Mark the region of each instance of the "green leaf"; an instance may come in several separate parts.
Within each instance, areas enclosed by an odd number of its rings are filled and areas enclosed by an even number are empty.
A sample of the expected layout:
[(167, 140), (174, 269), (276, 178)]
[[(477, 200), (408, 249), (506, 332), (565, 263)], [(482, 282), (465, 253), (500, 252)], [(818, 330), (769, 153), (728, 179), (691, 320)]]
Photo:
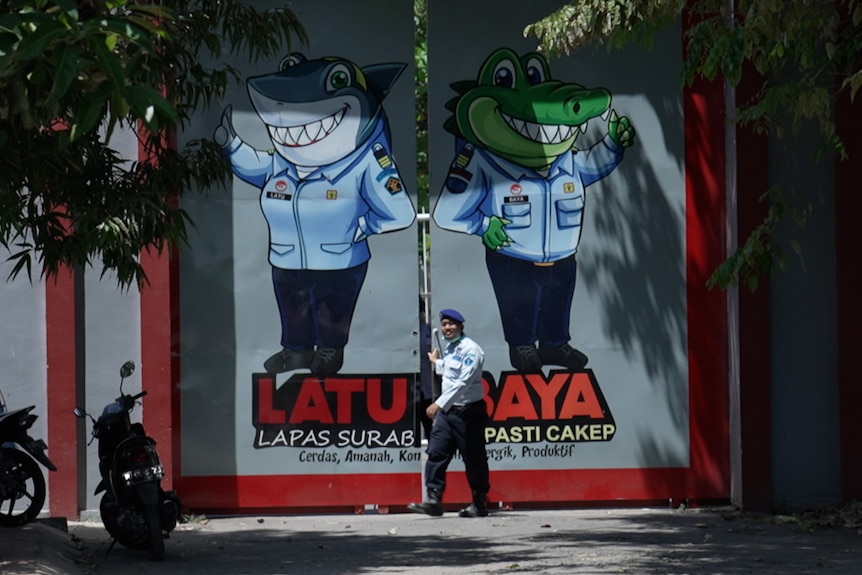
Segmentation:
[(109, 35), (111, 33), (129, 40), (148, 49), (152, 48), (152, 42), (147, 32), (146, 28), (139, 26), (131, 21), (113, 18), (105, 18), (101, 19), (88, 21), (84, 27), (84, 32), (93, 35)]
[(53, 85), (45, 105), (50, 108), (57, 104), (60, 100), (67, 92), (77, 71), (77, 60), (78, 56), (77, 51), (73, 45), (64, 45), (57, 58)]
[(105, 70), (111, 77), (116, 85), (122, 88), (126, 83), (126, 79), (123, 67), (120, 60), (110, 49), (106, 42), (97, 37), (92, 39), (91, 44), (96, 52), (98, 62), (103, 66)]
[(148, 129), (153, 130), (159, 129), (159, 125), (158, 118), (161, 117), (168, 120), (172, 125), (179, 125), (180, 119), (175, 108), (156, 90), (150, 86), (146, 85), (139, 85), (130, 88), (126, 91), (127, 97), (132, 109), (140, 119), (144, 122)]
[(69, 30), (58, 21), (53, 19), (50, 19), (39, 24), (32, 33), (25, 35), (18, 45), (14, 55), (16, 59), (25, 61), (33, 59), (42, 55), (51, 43), (67, 34)]
[[(127, 20), (154, 36), (165, 39), (171, 38), (168, 31), (152, 20), (148, 18), (135, 16), (129, 16)], [(151, 45), (150, 41), (147, 45)]]
[(851, 100), (854, 100), (857, 92), (862, 85), (862, 70), (859, 70), (844, 80), (842, 87), (850, 87), (851, 93), (850, 91)]
[(77, 109), (74, 123), (72, 124), (70, 138), (73, 141), (77, 140), (96, 126), (102, 117), (108, 97), (113, 88), (106, 82), (97, 90), (84, 95)]
[(63, 12), (65, 14), (70, 16), (74, 22), (78, 20), (78, 2), (75, 0), (53, 0), (53, 3), (57, 5)]
[(125, 8), (131, 12), (140, 12), (156, 19), (174, 19), (174, 14), (170, 9), (163, 6), (130, 4)]
[[(19, 35), (19, 30), (18, 30), (22, 23), (29, 21), (29, 19), (19, 14), (2, 14), (0, 17), (0, 31), (9, 34), (17, 36)], [(48, 16), (43, 18), (47, 20)]]
[(758, 286), (759, 282), (759, 276), (755, 274), (751, 274), (746, 277), (746, 282), (747, 286), (751, 292), (755, 292)]

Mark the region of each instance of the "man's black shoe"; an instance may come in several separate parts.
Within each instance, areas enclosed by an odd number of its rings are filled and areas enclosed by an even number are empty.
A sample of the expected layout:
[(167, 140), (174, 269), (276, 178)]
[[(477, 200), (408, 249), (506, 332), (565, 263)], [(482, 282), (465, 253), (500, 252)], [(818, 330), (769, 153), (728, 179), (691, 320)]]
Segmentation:
[(540, 344), (538, 350), (538, 354), (545, 365), (554, 365), (564, 367), (572, 371), (578, 371), (583, 369), (586, 365), (588, 361), (588, 357), (584, 354), (566, 343), (559, 346), (552, 346)]
[(439, 489), (429, 488), (427, 491), (426, 499), (421, 503), (411, 503), (406, 507), (412, 512), (434, 516), (442, 516), (444, 511), (442, 504), (442, 493)]
[(512, 367), (519, 371), (526, 372), (539, 371), (543, 365), (542, 360), (535, 346), (531, 344), (527, 345), (515, 346), (509, 346), (509, 356)]
[(458, 516), (463, 518), (467, 518), (486, 517), (489, 513), (486, 505), (477, 505), (476, 503), (472, 503), (458, 511)]
[(410, 503), (407, 507), (410, 511), (435, 517), (442, 516), (444, 512), (442, 504), (438, 502), (436, 503), (428, 501), (425, 501), (421, 503)]
[(487, 497), (487, 493), (479, 491), (472, 490), (472, 503), (460, 510), (458, 516), (464, 518), (469, 518), (484, 517), (488, 516)]
[(276, 374), (294, 370), (307, 368), (311, 365), (314, 354), (313, 348), (306, 348), (298, 350), (283, 348), (282, 350), (274, 354), (264, 362), (264, 369), (271, 374)]
[(343, 364), (343, 348), (317, 348), (310, 366), (311, 374), (321, 377), (330, 376), (336, 374), (341, 368)]

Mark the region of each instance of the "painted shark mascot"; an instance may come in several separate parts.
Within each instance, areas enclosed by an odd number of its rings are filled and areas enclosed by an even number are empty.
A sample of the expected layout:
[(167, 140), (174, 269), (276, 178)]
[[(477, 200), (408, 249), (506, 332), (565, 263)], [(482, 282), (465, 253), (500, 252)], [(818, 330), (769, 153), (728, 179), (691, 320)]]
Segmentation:
[(357, 300), (366, 275), (370, 254), (367, 236), (410, 227), (416, 214), (391, 155), (390, 133), (382, 101), (406, 65), (380, 64), (361, 68), (349, 60), (331, 57), (311, 60), (296, 52), (283, 61), (278, 72), (249, 78), (246, 85), (255, 110), (266, 127), (273, 149), (259, 151), (243, 141), (233, 129), (231, 106), (226, 108), (214, 136), (237, 177), (261, 190), (260, 205), (268, 226), (273, 286), (282, 324), (281, 349), (263, 363), (269, 374), (306, 368), (321, 378), (339, 372)]

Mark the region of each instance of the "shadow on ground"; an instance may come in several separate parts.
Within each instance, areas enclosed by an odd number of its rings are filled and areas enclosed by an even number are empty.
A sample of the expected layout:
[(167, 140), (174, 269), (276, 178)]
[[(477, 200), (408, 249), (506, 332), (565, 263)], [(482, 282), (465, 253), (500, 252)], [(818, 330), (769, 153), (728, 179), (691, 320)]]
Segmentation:
[[(161, 575), (211, 573), (256, 575), (284, 573), (345, 574), (378, 573), (507, 573), (522, 572), (598, 574), (602, 573), (743, 575), (752, 573), (858, 575), (862, 561), (862, 538), (859, 528), (846, 527), (812, 530), (802, 525), (776, 524), (766, 519), (713, 512), (644, 511), (640, 512), (597, 511), (499, 512), (484, 520), (460, 519), (450, 514), (439, 519), (405, 515), (215, 518), (180, 528), (167, 542), (168, 556), (156, 569)], [(117, 546), (106, 555), (110, 543), (99, 523), (71, 525), (70, 530), (80, 549), (84, 572), (117, 575), (155, 571), (146, 554)]]

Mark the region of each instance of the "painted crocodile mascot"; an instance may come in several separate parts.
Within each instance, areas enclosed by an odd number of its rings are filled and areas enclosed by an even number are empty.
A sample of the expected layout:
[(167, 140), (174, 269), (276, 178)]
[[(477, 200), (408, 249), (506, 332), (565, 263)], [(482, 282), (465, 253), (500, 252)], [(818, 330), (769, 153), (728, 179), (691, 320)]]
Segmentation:
[(298, 52), (285, 58), (276, 72), (249, 78), (246, 85), (253, 106), (267, 130), (273, 149), (259, 151), (243, 141), (233, 129), (231, 106), (226, 108), (214, 136), (237, 177), (261, 190), (260, 205), (269, 229), (269, 255), (273, 285), (281, 320), (281, 349), (265, 361), (264, 369), (272, 374), (305, 368), (320, 377), (339, 372), (355, 308), (366, 275), (370, 253), (366, 237), (410, 227), (416, 213), (392, 157), (389, 127), (382, 103), (405, 64), (379, 64), (361, 68), (347, 59), (330, 57), (310, 60)]
[[(445, 105), (452, 114), (443, 127), (456, 136), (456, 156), (448, 171), (446, 182), (433, 213), (434, 222), (443, 229), (480, 236), (486, 248), (486, 266), (494, 289), (512, 366), (521, 372), (538, 371), (545, 365), (561, 366), (575, 372), (584, 368), (589, 358), (570, 344), (570, 309), (577, 275), (576, 253), (580, 237), (586, 187), (611, 173), (623, 158), (624, 149), (632, 145), (636, 134), (629, 120), (611, 109), (611, 94), (606, 90), (553, 80), (546, 57), (535, 52), (520, 56), (504, 47), (492, 53), (481, 66), (477, 80), (452, 83), (458, 95)], [(607, 134), (587, 150), (576, 150), (575, 142), (590, 120), (607, 119)]]

